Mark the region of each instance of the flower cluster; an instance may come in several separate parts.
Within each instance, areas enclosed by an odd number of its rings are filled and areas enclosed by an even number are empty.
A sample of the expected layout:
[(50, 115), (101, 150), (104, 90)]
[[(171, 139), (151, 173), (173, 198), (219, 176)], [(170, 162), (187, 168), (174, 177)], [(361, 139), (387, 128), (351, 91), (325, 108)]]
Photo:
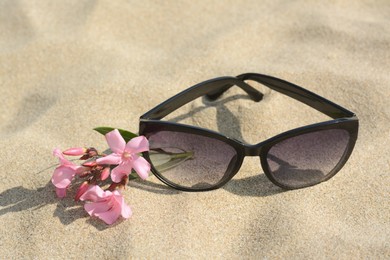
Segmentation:
[[(61, 152), (58, 148), (53, 151), (54, 156), (58, 157), (60, 164), (55, 170), (52, 176), (52, 182), (56, 188), (56, 193), (59, 198), (64, 198), (68, 189), (72, 186), (79, 185), (75, 197), (75, 201), (85, 201), (84, 208), (90, 216), (94, 216), (99, 218), (108, 224), (112, 224), (121, 216), (128, 219), (132, 213), (130, 208), (125, 202), (120, 190), (124, 189), (129, 180), (129, 176), (134, 169), (141, 179), (146, 179), (150, 170), (150, 164), (138, 154), (149, 150), (149, 141), (143, 136), (134, 137), (126, 143), (119, 130), (115, 129), (105, 134), (106, 139), (112, 153), (110, 154), (99, 153), (95, 148), (71, 148)], [(80, 166), (65, 158), (65, 155), (70, 156), (82, 156), (78, 159), (84, 161)], [(109, 186), (104, 190), (101, 188), (105, 186)]]

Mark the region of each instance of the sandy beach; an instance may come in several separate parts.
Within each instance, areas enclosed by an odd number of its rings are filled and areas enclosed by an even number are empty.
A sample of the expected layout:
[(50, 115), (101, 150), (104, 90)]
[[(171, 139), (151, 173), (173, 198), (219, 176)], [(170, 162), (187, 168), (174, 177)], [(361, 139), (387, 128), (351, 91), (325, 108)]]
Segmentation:
[[(108, 1), (58, 1), (2, 0), (0, 4), (0, 176), (0, 259), (123, 259), (136, 258), (159, 259), (390, 259), (390, 254), (390, 73), (390, 1), (291, 1)], [(134, 212), (131, 218), (109, 226), (87, 214), (81, 204), (73, 201), (74, 190), (63, 200), (58, 199), (50, 179), (58, 161), (52, 154), (54, 148), (64, 149), (79, 146), (93, 146), (103, 150), (108, 147), (104, 137), (91, 129), (100, 126), (111, 126), (137, 132), (139, 119), (142, 114), (184, 89), (202, 81), (221, 76), (234, 76), (247, 72), (255, 72), (274, 76), (297, 84), (355, 112), (360, 121), (359, 135), (354, 151), (343, 169), (329, 181), (309, 188), (287, 191), (276, 186), (265, 177), (258, 157), (247, 157), (237, 175), (221, 189), (198, 193), (182, 192), (169, 188), (153, 176), (144, 181), (131, 181), (123, 195)], [(211, 129), (253, 145), (290, 129), (327, 120), (327, 116), (295, 100), (258, 84), (252, 84), (265, 95), (261, 102), (252, 102), (240, 88), (231, 88), (215, 103), (199, 98), (171, 114), (165, 119)]]

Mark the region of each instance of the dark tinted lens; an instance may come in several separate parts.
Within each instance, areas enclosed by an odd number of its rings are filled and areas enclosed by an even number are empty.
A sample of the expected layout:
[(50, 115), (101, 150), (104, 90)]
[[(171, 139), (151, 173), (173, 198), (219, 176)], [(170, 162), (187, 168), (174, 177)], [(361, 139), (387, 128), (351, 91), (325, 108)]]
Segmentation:
[(216, 139), (194, 134), (180, 132), (160, 131), (161, 132), (150, 133), (146, 135), (150, 143), (150, 148), (149, 157), (155, 169), (159, 171), (160, 175), (169, 181), (177, 185), (188, 188), (200, 189), (212, 187), (221, 181), (226, 172), (230, 172), (236, 163), (237, 157), (235, 149), (229, 145)]
[(321, 182), (338, 164), (347, 148), (349, 140), (349, 134), (346, 130), (340, 129), (332, 129), (328, 130), (323, 130), (304, 134), (284, 140), (274, 145), (269, 151), (267, 157), (267, 161), (272, 175), (276, 181), (283, 185), (293, 188), (297, 188)]

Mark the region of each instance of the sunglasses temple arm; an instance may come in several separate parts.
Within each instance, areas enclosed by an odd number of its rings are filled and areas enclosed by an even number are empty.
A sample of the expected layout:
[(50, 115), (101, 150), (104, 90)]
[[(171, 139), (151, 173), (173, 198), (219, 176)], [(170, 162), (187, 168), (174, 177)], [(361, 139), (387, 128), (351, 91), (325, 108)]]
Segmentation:
[(232, 86), (237, 86), (244, 90), (249, 96), (253, 100), (257, 102), (261, 100), (264, 95), (243, 81), (235, 77), (222, 77), (203, 82), (193, 86), (185, 90), (165, 101), (141, 116), (141, 119), (160, 119), (169, 114), (180, 107), (192, 101), (197, 98), (202, 96), (209, 95), (217, 97)]
[(333, 118), (352, 117), (356, 115), (354, 113), (322, 97), (312, 92), (287, 81), (283, 80), (273, 77), (261, 74), (253, 73), (248, 73), (237, 76), (237, 78), (243, 81), (246, 80), (252, 80), (262, 84), (276, 91), (286, 95), (299, 101)]

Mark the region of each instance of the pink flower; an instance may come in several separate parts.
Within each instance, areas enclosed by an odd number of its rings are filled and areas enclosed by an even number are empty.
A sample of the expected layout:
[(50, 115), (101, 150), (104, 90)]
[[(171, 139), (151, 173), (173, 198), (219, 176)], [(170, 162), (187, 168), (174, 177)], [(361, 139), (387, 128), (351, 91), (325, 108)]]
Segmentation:
[(144, 158), (137, 155), (137, 154), (149, 150), (149, 143), (145, 136), (139, 136), (134, 138), (130, 140), (127, 144), (117, 129), (115, 129), (105, 135), (107, 142), (113, 153), (107, 156), (98, 159), (95, 161), (99, 164), (119, 165), (113, 169), (111, 173), (111, 179), (115, 182), (120, 182), (124, 176), (128, 176), (134, 167), (135, 170), (142, 179), (146, 179), (150, 170), (150, 165)]
[(94, 216), (99, 218), (109, 225), (113, 224), (120, 216), (127, 219), (133, 214), (130, 208), (124, 201), (123, 197), (118, 190), (110, 191), (104, 191), (98, 186), (94, 185), (89, 187), (87, 191), (80, 197), (80, 200), (85, 201), (90, 201), (83, 206), (90, 216)]
[(52, 176), (52, 182), (56, 188), (56, 193), (59, 198), (62, 198), (66, 196), (66, 190), (69, 186), (75, 175), (75, 174), (79, 174), (85, 171), (86, 167), (78, 166), (67, 160), (59, 149), (54, 149), (53, 154), (55, 156), (59, 158), (60, 164), (55, 170)]

